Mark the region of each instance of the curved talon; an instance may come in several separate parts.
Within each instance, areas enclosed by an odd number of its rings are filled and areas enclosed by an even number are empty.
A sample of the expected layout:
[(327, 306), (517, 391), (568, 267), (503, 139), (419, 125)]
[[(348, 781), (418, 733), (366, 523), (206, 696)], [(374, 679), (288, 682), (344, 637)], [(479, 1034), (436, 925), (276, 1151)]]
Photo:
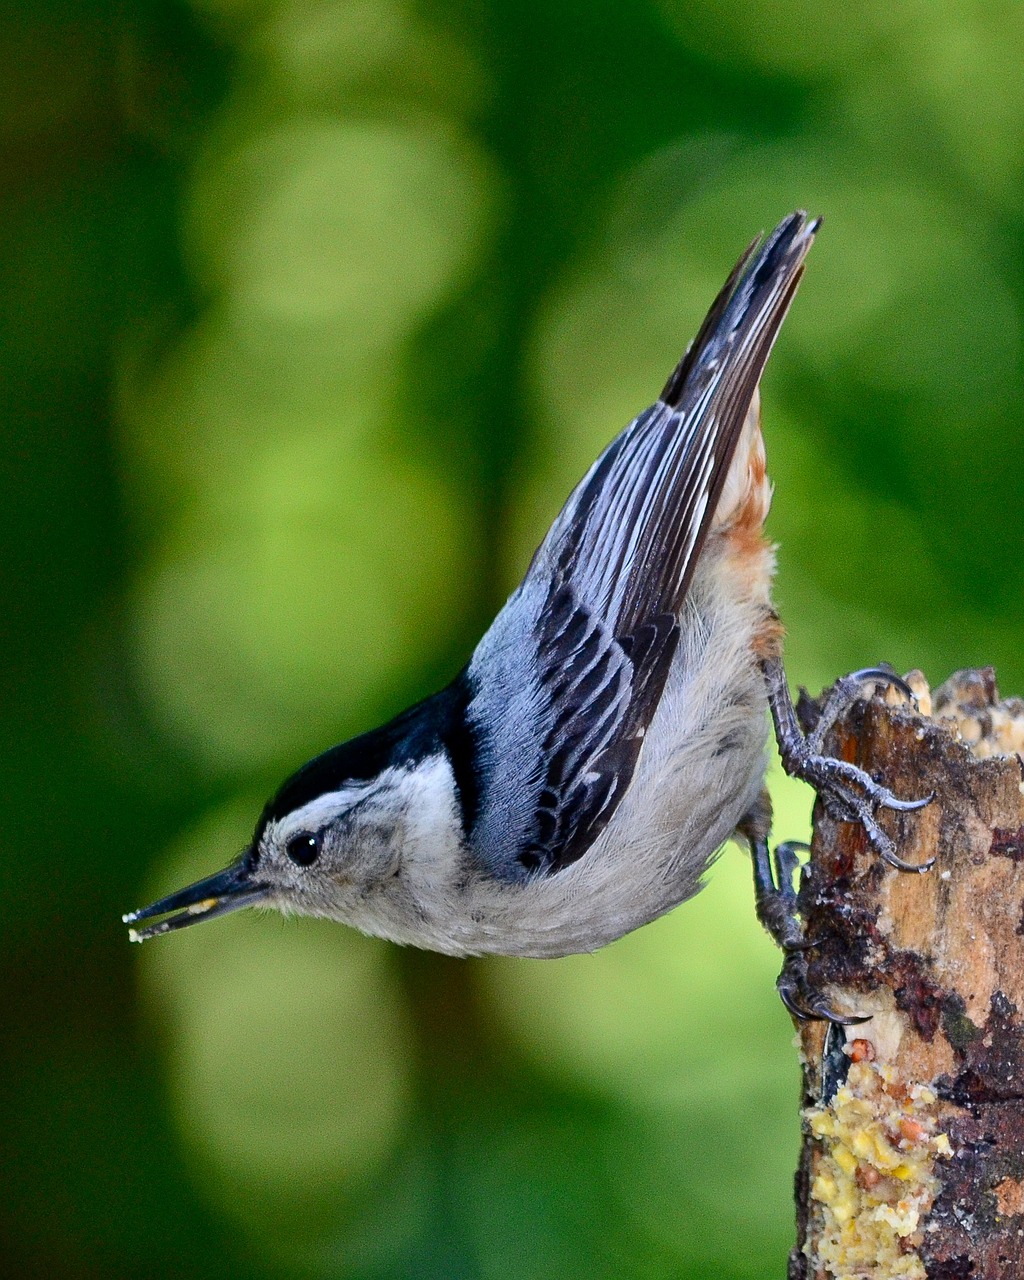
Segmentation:
[(841, 1026), (860, 1025), (870, 1020), (870, 1015), (844, 1014), (835, 1010), (824, 1000), (816, 999), (805, 1002), (799, 998), (795, 990), (779, 987), (779, 995), (784, 1005), (794, 1017), (801, 1021), (824, 1021)]
[(905, 695), (917, 709), (918, 704), (916, 696), (906, 680), (894, 671), (887, 670), (882, 667), (874, 667), (859, 670), (850, 674), (847, 678), (853, 680), (864, 682), (870, 679), (882, 683), (887, 683)]
[(786, 1009), (796, 1018), (801, 1021), (815, 1020), (815, 1015), (802, 1005), (797, 1002), (793, 992), (783, 987), (778, 987), (778, 994)]
[(864, 770), (851, 762), (835, 759), (825, 756), (812, 756), (805, 762), (809, 772), (816, 768), (824, 776), (823, 781), (827, 783), (829, 773), (847, 780), (851, 784), (863, 789), (864, 793), (877, 804), (882, 804), (886, 807), (902, 811), (912, 811), (931, 801), (932, 795), (924, 803), (920, 800), (905, 801), (898, 798), (883, 784), (879, 783)]
[[(889, 793), (880, 800), (886, 807), (901, 812), (912, 812), (924, 808), (934, 800), (934, 791), (926, 797), (914, 800), (901, 800)], [(888, 790), (882, 787), (883, 792)]]
[(920, 863), (911, 863), (901, 858), (892, 850), (879, 850), (880, 855), (886, 863), (903, 872), (912, 872), (920, 874), (929, 871), (934, 865), (936, 860), (935, 855)]
[(825, 1021), (842, 1026), (849, 1026), (862, 1024), (870, 1020), (870, 1015), (841, 1014), (830, 1008), (826, 1003), (816, 1002), (809, 1006), (813, 1017), (819, 1020)]
[[(857, 822), (863, 827), (871, 845), (883, 860), (889, 865), (901, 871), (921, 874), (931, 869), (936, 860), (934, 856), (920, 863), (911, 863), (900, 857), (892, 840), (879, 826), (867, 801), (858, 797), (842, 796), (842, 800), (848, 808), (847, 815), (841, 815), (842, 820)], [(922, 807), (919, 803), (916, 807)]]
[(928, 797), (909, 800), (901, 800), (887, 787), (856, 766), (849, 766), (863, 776), (859, 779), (844, 771), (844, 776), (848, 777), (854, 784), (862, 786), (866, 797), (872, 800), (875, 805), (880, 805), (893, 810), (903, 812), (911, 812), (923, 808), (934, 799), (934, 793), (929, 793)]
[[(892, 841), (875, 822), (873, 808), (880, 806), (899, 812), (916, 812), (932, 802), (934, 794), (911, 800), (901, 800), (857, 766), (849, 762), (817, 756), (808, 758), (803, 765), (804, 776), (816, 786), (830, 814), (840, 820), (859, 822), (864, 828), (871, 844), (887, 863), (902, 870), (927, 870), (931, 864), (909, 864), (898, 858)], [(851, 793), (854, 786), (863, 791), (862, 796)]]
[(820, 993), (812, 989), (809, 982), (807, 964), (802, 955), (787, 951), (786, 959), (776, 984), (779, 996), (787, 1010), (800, 1021), (822, 1020), (841, 1026), (855, 1025), (869, 1020), (867, 1015), (841, 1013), (833, 1009)]
[(930, 870), (937, 859), (933, 856), (920, 863), (912, 863), (900, 857), (893, 842), (877, 824), (871, 815), (858, 815), (857, 819), (862, 824), (872, 846), (885, 863), (902, 872), (910, 872), (921, 874)]

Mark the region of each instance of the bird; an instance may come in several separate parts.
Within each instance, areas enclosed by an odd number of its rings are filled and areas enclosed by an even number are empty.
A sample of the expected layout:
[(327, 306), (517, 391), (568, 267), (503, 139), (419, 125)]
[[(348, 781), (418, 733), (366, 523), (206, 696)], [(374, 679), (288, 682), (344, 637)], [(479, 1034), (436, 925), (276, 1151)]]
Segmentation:
[(770, 597), (777, 553), (763, 531), (772, 496), (761, 429), (759, 383), (822, 221), (797, 210), (745, 250), (657, 400), (614, 438), (569, 496), (515, 589), (464, 667), (447, 686), (378, 728), (326, 750), (292, 774), (265, 805), (249, 845), (226, 869), (123, 917), (137, 942), (251, 905), (336, 920), (371, 935), (448, 954), (553, 957), (595, 951), (694, 897), (719, 850), (732, 836), (752, 852), (756, 914), (785, 954), (778, 992), (794, 1016), (848, 1022), (810, 984), (793, 880), (798, 860), (792, 843), (769, 849), (771, 806), (765, 784), (771, 721), (786, 772), (810, 782), (833, 815), (862, 825), (881, 858), (902, 870), (926, 869), (903, 861), (876, 819), (879, 808), (909, 812), (931, 799), (901, 800), (859, 768), (824, 754), (823, 735), (845, 705), (875, 683), (909, 687), (887, 667), (869, 668), (838, 681), (813, 733), (805, 736), (797, 721), (782, 661), (783, 627)]

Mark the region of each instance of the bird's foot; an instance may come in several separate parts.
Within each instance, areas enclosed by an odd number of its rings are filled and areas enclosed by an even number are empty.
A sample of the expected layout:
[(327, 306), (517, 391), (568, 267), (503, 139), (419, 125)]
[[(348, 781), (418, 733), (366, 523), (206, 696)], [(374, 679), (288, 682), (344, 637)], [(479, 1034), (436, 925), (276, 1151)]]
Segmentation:
[(776, 984), (782, 1002), (792, 1015), (801, 1020), (819, 1019), (842, 1025), (851, 1025), (864, 1020), (860, 1015), (844, 1014), (832, 1008), (826, 997), (810, 983), (807, 954), (813, 944), (807, 938), (797, 908), (796, 873), (802, 869), (797, 850), (808, 848), (799, 842), (783, 842), (776, 846), (773, 859), (765, 835), (745, 829), (751, 848), (754, 869), (755, 903), (758, 917), (772, 938), (784, 952), (784, 963)]
[(797, 721), (781, 662), (768, 659), (763, 665), (769, 700), (783, 764), (788, 774), (808, 782), (816, 791), (830, 816), (841, 821), (857, 822), (862, 826), (873, 848), (890, 865), (902, 871), (923, 872), (933, 866), (934, 858), (921, 863), (910, 863), (899, 857), (892, 839), (883, 831), (875, 816), (880, 807), (900, 812), (916, 811), (930, 803), (934, 796), (911, 800), (902, 800), (856, 765), (822, 754), (824, 737), (840, 715), (870, 684), (889, 683), (913, 700), (913, 692), (899, 676), (883, 668), (873, 668), (854, 673), (838, 681), (827, 701), (813, 731), (805, 737)]
[(855, 1025), (868, 1020), (867, 1015), (845, 1014), (834, 1009), (823, 995), (809, 981), (806, 948), (786, 951), (782, 969), (777, 980), (777, 990), (784, 1005), (793, 1016), (801, 1021), (820, 1020), (843, 1026)]

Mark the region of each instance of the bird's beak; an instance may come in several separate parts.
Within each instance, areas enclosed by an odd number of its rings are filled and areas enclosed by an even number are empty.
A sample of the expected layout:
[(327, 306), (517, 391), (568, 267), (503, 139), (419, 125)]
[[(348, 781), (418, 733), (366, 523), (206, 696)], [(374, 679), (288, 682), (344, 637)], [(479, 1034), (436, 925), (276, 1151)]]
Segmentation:
[(270, 886), (253, 880), (254, 862), (251, 851), (247, 851), (226, 869), (163, 898), (144, 908), (123, 915), (124, 923), (132, 925), (141, 920), (162, 916), (167, 917), (141, 929), (130, 928), (129, 941), (138, 942), (260, 902), (269, 896)]

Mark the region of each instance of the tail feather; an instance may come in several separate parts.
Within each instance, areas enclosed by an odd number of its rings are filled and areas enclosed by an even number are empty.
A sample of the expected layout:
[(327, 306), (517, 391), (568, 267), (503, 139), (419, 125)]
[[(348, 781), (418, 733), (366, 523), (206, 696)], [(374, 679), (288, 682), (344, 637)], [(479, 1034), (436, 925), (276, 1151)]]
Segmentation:
[(786, 295), (784, 305), (777, 307), (767, 345), (771, 347), (802, 277), (804, 258), (822, 221), (820, 217), (808, 222), (806, 213), (799, 209), (782, 221), (761, 245), (761, 237), (755, 238), (740, 258), (709, 310), (698, 333), (668, 380), (659, 398), (668, 407), (681, 409), (693, 382), (700, 379), (701, 369), (716, 370), (727, 350), (757, 332), (760, 319), (776, 305), (780, 282)]
[(717, 297), (696, 338), (670, 378), (659, 402), (636, 418), (609, 446), (572, 495), (537, 555), (554, 554), (561, 573), (570, 573), (579, 596), (606, 617), (616, 634), (627, 634), (652, 616), (678, 614), (703, 545), (712, 524), (766, 362), (800, 280), (803, 262), (819, 224), (799, 211), (787, 217), (763, 243), (747, 249)]

